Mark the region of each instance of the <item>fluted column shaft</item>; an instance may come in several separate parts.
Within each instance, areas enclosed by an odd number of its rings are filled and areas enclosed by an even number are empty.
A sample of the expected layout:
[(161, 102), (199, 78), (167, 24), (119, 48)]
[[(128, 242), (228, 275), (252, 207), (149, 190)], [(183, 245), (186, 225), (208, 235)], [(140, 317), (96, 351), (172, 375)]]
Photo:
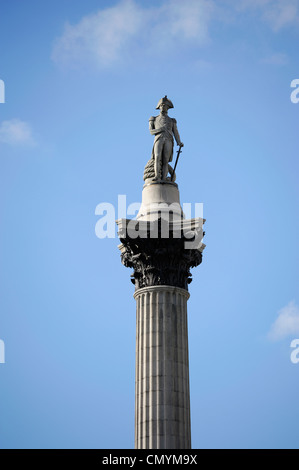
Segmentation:
[(187, 310), (188, 291), (179, 287), (165, 286), (154, 286), (138, 289), (134, 295), (136, 302), (136, 350), (135, 411), (135, 449), (191, 449), (189, 374), (188, 345)]

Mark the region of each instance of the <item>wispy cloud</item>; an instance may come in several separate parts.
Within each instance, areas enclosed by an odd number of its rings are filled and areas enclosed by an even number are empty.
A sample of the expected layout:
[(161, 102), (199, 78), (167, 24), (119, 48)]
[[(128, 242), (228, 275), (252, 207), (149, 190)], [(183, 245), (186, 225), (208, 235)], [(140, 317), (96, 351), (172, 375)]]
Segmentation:
[(28, 145), (33, 146), (36, 144), (33, 135), (31, 127), (28, 123), (23, 121), (19, 119), (14, 119), (10, 120), (3, 121), (0, 125), (0, 142), (11, 145)]
[(289, 60), (287, 55), (283, 53), (276, 53), (262, 59), (261, 62), (269, 65), (280, 66), (288, 64)]
[(288, 26), (293, 23), (298, 22), (298, 0), (277, 0), (270, 3), (269, 7), (265, 9), (264, 14), (265, 19), (267, 20), (272, 27), (275, 32), (286, 26)]
[(281, 309), (278, 313), (278, 317), (272, 325), (268, 334), (268, 338), (273, 341), (281, 340), (288, 336), (293, 335), (299, 335), (299, 307), (292, 300), (288, 305)]
[(79, 62), (86, 59), (95, 61), (102, 65), (109, 65), (119, 58), (122, 52), (132, 38), (136, 37), (141, 30), (144, 22), (144, 15), (142, 10), (132, 1), (124, 1), (113, 7), (101, 10), (96, 13), (83, 17), (79, 23), (75, 25), (66, 24), (63, 35), (57, 39), (53, 50), (52, 57), (56, 62), (69, 63)]
[(55, 62), (62, 64), (75, 64), (90, 61), (100, 66), (110, 66), (123, 59), (127, 60), (132, 54), (154, 54), (158, 56), (177, 47), (178, 43), (182, 45), (186, 43), (200, 45), (208, 40), (208, 27), (214, 4), (212, 0), (188, 0), (188, 2), (181, 2), (181, 0), (167, 0), (158, 7), (142, 7), (133, 0), (124, 0), (114, 6), (100, 10), (95, 13), (83, 17), (80, 22), (74, 25), (67, 24), (61, 37), (56, 40), (52, 53), (52, 57)]
[(160, 29), (165, 28), (165, 31), (171, 41), (174, 38), (180, 38), (183, 40), (190, 40), (194, 41), (198, 44), (202, 44), (206, 42), (208, 38), (208, 28), (212, 13), (214, 9), (214, 2), (210, 0), (190, 0), (186, 2), (174, 0), (163, 3), (165, 4), (154, 12), (154, 15), (157, 15), (157, 26), (156, 24), (157, 34)]
[[(164, 0), (157, 6), (151, 6), (150, 1), (146, 6), (136, 0), (122, 0), (112, 5), (85, 16), (76, 24), (66, 24), (62, 35), (55, 40), (52, 52), (52, 59), (58, 64), (65, 66), (76, 66), (89, 63), (101, 68), (113, 66), (122, 62), (131, 65), (138, 63), (143, 59), (159, 60), (174, 53), (178, 55), (185, 47), (198, 48), (209, 42), (210, 38), (210, 27), (212, 22), (225, 25), (236, 24), (242, 15), (253, 17), (255, 21), (267, 24), (275, 33), (286, 27), (299, 24), (299, 0), (228, 0), (217, 2), (213, 0), (189, 0), (185, 2), (178, 0)], [(281, 54), (275, 54), (264, 61), (270, 64), (281, 65), (287, 59)]]
[(266, 21), (275, 32), (276, 32), (285, 27), (299, 22), (299, 0), (240, 0), (238, 3), (236, 8), (240, 11), (245, 10), (249, 10), (256, 11), (260, 15), (262, 19)]

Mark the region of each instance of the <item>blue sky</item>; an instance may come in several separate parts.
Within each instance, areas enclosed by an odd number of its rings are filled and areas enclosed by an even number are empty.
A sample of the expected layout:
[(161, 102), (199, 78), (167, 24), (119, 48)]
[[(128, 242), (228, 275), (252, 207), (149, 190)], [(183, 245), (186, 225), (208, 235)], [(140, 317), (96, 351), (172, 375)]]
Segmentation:
[(121, 265), (117, 238), (97, 239), (95, 207), (105, 201), (117, 206), (118, 194), (126, 194), (128, 204), (141, 200), (143, 169), (151, 154), (152, 140), (147, 123), (161, 97), (167, 94), (176, 107), (169, 114), (176, 118), (184, 147), (177, 171), (181, 202), (203, 202), (206, 221), (204, 263), (194, 271), (188, 304), (192, 437), (193, 448), (299, 447), (298, 434), (299, 409), (298, 404), (299, 365), (290, 361), (292, 339), (299, 338), (298, 246), (298, 149), (299, 103), (291, 103), (291, 81), (298, 78), (299, 1), (295, 0), (251, 0), (125, 1), (65, 0), (46, 2), (14, 0), (0, 4), (0, 78), (5, 84), (5, 103), (0, 103), (0, 238), (0, 339), (5, 343), (5, 363), (0, 365), (0, 448), (131, 448), (134, 444), (135, 306), (129, 270)]

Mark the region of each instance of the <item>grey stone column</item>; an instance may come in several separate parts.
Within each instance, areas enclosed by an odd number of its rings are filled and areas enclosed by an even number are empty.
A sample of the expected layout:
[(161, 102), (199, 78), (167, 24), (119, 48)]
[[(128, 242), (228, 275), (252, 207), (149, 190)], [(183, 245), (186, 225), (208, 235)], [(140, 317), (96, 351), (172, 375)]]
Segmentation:
[(136, 315), (136, 359), (135, 404), (135, 449), (191, 449), (191, 444), (188, 347), (187, 314), (187, 301), (190, 295), (185, 289), (169, 286), (154, 286), (142, 288), (136, 291), (134, 295), (137, 304)]
[(203, 230), (204, 218), (186, 219), (181, 208), (178, 188), (175, 183), (168, 181), (152, 182), (144, 184), (141, 208), (135, 220), (123, 219), (116, 220), (120, 242), (121, 261), (127, 268), (132, 268), (131, 281), (135, 287), (135, 297), (137, 306), (136, 355), (135, 423), (135, 448), (140, 449), (191, 449), (191, 444), (187, 315), (188, 286), (192, 280), (191, 269), (201, 264), (204, 245), (202, 241), (204, 234)]

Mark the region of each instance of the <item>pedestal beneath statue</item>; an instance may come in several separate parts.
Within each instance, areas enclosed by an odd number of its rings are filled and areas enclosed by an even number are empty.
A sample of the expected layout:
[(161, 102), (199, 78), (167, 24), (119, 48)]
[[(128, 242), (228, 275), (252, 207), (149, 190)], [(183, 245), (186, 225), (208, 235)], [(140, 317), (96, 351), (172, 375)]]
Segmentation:
[(155, 182), (146, 180), (142, 193), (142, 203), (139, 212), (137, 216), (137, 220), (142, 221), (148, 221), (155, 220), (160, 217), (169, 219), (170, 213), (173, 219), (174, 220), (179, 221), (184, 218), (184, 215), (180, 203), (180, 198), (177, 184), (169, 181), (165, 181)]

